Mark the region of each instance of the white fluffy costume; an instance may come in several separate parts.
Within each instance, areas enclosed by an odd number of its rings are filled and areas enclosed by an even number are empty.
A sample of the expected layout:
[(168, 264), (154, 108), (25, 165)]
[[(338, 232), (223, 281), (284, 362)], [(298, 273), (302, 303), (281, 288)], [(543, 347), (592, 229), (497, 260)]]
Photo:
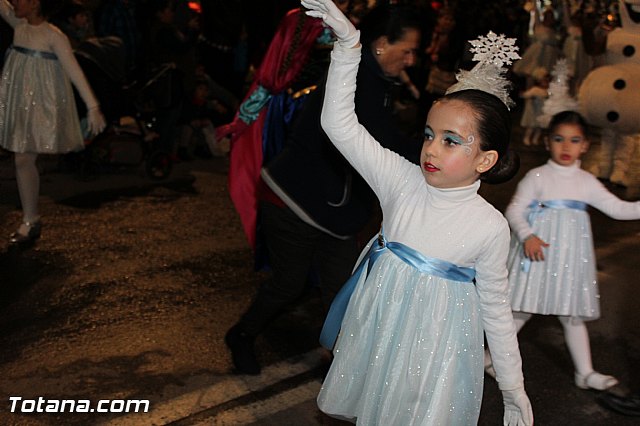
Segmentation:
[(589, 170), (599, 178), (609, 179), (614, 183), (627, 186), (627, 197), (638, 197), (640, 193), (640, 112), (640, 49), (640, 0), (620, 0), (620, 12), (622, 27), (612, 30), (607, 39), (607, 50), (605, 56), (606, 65), (596, 68), (588, 74), (580, 88), (579, 97), (581, 112), (590, 123), (601, 128), (602, 133), (600, 150), (597, 154), (597, 160)]

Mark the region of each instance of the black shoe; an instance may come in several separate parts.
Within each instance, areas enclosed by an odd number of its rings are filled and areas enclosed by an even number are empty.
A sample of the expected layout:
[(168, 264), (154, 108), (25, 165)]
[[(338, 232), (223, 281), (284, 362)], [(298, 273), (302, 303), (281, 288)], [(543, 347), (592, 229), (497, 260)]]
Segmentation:
[(631, 394), (622, 396), (615, 394), (612, 392), (603, 392), (598, 398), (598, 400), (603, 406), (623, 415), (632, 416), (640, 416), (640, 394)]
[(260, 364), (258, 363), (254, 348), (255, 336), (250, 336), (243, 332), (238, 324), (237, 324), (227, 331), (225, 338), (225, 342), (231, 351), (232, 355), (232, 360), (235, 367), (235, 372), (239, 374), (258, 375), (260, 374), (261, 370)]
[(28, 229), (27, 233), (26, 235), (18, 232), (18, 230), (10, 235), (10, 243), (16, 245), (26, 245), (34, 243), (41, 235), (41, 223), (42, 222), (38, 221), (33, 223), (25, 223)]

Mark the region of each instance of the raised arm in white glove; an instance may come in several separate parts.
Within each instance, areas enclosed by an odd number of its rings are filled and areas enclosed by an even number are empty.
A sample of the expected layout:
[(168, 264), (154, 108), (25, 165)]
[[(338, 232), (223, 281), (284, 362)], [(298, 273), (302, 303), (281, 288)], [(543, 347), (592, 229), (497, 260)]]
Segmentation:
[(523, 387), (512, 390), (502, 390), (504, 409), (504, 426), (532, 426), (534, 422), (532, 408), (528, 397)]
[(305, 13), (312, 17), (321, 18), (326, 25), (332, 29), (337, 38), (338, 44), (346, 48), (352, 48), (357, 46), (359, 42), (359, 32), (351, 22), (340, 10), (332, 0), (301, 0), (301, 5), (308, 9)]
[(87, 120), (88, 130), (91, 135), (94, 136), (102, 132), (106, 125), (106, 121), (98, 105), (89, 109), (87, 113)]

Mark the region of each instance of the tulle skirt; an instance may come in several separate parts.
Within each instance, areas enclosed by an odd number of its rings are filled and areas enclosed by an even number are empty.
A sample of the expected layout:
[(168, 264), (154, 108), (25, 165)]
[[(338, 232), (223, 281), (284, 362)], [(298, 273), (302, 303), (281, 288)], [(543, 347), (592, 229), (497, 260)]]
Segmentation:
[(527, 269), (522, 245), (514, 236), (511, 241), (510, 253), (508, 263), (512, 310), (517, 311), (549, 315), (579, 316), (586, 320), (593, 320), (600, 317), (599, 293), (596, 276), (595, 255), (590, 220), (587, 212), (574, 209), (557, 209), (549, 208), (537, 215), (532, 226), (533, 232), (550, 246), (544, 249), (545, 261), (531, 262)]
[(0, 82), (0, 145), (9, 151), (22, 153), (26, 152), (37, 153), (63, 153), (82, 149), (84, 145), (73, 93), (70, 81), (57, 59), (49, 59), (23, 53), (10, 49), (6, 58)]
[(537, 98), (529, 98), (525, 99), (523, 111), (521, 118), (520, 123), (522, 127), (533, 128), (541, 128), (542, 126), (538, 121), (538, 117), (542, 116), (542, 107), (544, 103), (544, 99), (535, 97)]
[(530, 76), (536, 68), (541, 67), (550, 72), (560, 56), (561, 52), (554, 35), (552, 32), (541, 32), (536, 37), (534, 42), (529, 45), (522, 55), (522, 58), (514, 62), (512, 69), (515, 74), (522, 76)]
[(425, 274), (404, 262), (390, 251), (381, 255), (366, 278), (361, 278), (351, 298), (334, 351), (335, 357), (318, 397), (318, 404), (321, 410), (332, 416), (364, 425), (468, 425), (477, 424), (482, 399), (483, 383), (483, 333), (478, 297), (473, 284), (452, 281)]

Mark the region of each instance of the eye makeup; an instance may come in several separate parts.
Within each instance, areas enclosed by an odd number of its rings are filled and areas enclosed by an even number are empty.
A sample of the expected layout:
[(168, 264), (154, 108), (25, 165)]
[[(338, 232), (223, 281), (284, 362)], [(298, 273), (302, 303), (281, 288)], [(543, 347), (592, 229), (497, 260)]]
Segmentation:
[[(460, 135), (454, 132), (449, 131), (445, 131), (441, 140), (442, 145), (457, 145), (463, 148), (466, 154), (470, 155), (472, 151), (471, 146), (475, 141), (474, 135), (469, 135), (466, 140)], [(424, 138), (430, 140), (435, 140), (435, 134), (433, 130), (427, 125), (424, 130)]]

